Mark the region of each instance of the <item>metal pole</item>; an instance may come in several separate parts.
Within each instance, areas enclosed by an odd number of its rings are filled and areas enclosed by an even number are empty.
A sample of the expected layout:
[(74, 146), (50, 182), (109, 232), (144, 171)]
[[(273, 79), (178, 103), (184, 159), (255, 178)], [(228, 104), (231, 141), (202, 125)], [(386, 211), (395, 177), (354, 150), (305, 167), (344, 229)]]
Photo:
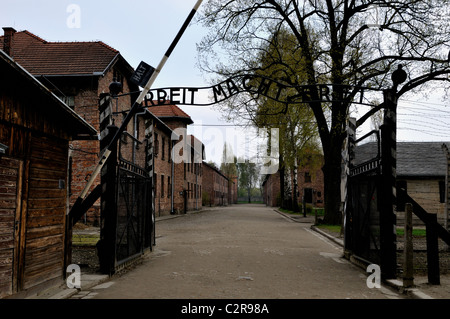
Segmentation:
[(105, 151), (87, 184), (76, 201), (72, 209), (76, 209), (82, 202), (85, 198), (90, 188), (110, 155), (112, 149), (131, 120), (137, 112), (146, 95), (150, 90), (152, 86), (165, 64), (181, 38), (187, 28), (195, 15), (203, 0), (198, 0), (188, 17), (181, 28), (167, 51), (147, 83), (124, 120), (121, 126)]

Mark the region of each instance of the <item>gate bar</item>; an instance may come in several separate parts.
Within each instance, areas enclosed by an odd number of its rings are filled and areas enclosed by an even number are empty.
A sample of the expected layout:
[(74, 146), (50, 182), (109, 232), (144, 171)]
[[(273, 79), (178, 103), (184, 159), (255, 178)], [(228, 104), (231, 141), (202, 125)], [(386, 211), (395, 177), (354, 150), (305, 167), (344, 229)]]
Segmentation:
[(130, 121), (138, 110), (142, 102), (150, 89), (173, 51), (187, 28), (195, 15), (203, 0), (198, 0), (194, 7), (181, 28), (167, 51), (141, 93), (133, 105), (131, 109), (105, 151), (90, 178), (87, 184), (74, 204), (71, 211), (76, 211), (82, 203), (94, 181), (100, 172), (111, 153), (112, 146), (116, 143)]

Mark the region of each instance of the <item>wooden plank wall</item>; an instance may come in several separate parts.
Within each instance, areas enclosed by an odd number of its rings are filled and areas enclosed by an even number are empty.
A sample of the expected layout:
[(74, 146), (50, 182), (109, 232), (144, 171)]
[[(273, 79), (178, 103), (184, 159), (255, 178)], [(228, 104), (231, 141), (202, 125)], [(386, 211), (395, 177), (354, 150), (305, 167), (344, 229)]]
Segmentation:
[[(26, 81), (22, 75), (8, 67), (2, 65), (2, 75), (0, 79), (0, 143), (8, 146), (7, 153), (0, 159), (15, 158), (20, 164), (20, 170), (17, 177), (17, 202), (15, 207), (11, 205), (12, 195), (6, 195), (14, 192), (14, 185), (2, 188), (1, 183), (7, 181), (0, 176), (0, 197), (10, 197), (0, 205), (0, 247), (7, 247), (0, 254), (0, 290), (4, 289), (6, 294), (27, 290), (57, 278), (63, 279), (64, 267), (64, 254), (65, 222), (67, 210), (67, 184), (68, 144), (72, 128), (67, 126), (65, 120), (60, 119), (58, 113), (51, 108), (58, 106), (31, 81)], [(11, 224), (14, 209), (16, 210), (14, 218), (14, 243), (11, 247)], [(11, 248), (17, 258), (11, 263)], [(13, 277), (10, 284), (11, 273)]]
[(67, 201), (67, 186), (68, 141), (33, 136), (31, 140), (31, 155), (28, 176), (29, 183), (26, 228), (26, 237), (24, 263), (23, 289), (27, 289), (44, 282), (59, 277), (63, 278), (65, 228)]
[(20, 194), (20, 186), (21, 162), (10, 158), (0, 158), (0, 298), (12, 294), (15, 290), (15, 286), (16, 282), (14, 278), (16, 274), (14, 270), (18, 266), (14, 264), (17, 260), (15, 245), (15, 230), (16, 212), (20, 212), (20, 198), (18, 198)]

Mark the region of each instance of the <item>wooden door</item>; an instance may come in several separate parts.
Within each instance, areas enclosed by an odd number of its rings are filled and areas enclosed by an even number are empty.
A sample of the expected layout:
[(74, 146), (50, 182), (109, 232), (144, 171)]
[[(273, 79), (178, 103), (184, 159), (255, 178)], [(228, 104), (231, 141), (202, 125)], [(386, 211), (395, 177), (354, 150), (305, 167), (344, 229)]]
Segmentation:
[(0, 157), (0, 298), (13, 294), (17, 291), (18, 248), (17, 250), (20, 220), (21, 186), (23, 166), (21, 161), (5, 157)]

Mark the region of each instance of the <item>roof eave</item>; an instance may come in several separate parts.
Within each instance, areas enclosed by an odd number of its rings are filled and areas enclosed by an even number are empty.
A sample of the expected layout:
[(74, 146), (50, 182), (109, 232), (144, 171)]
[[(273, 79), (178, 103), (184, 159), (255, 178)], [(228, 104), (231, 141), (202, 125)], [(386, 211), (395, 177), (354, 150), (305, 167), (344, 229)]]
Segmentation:
[(72, 136), (74, 137), (82, 135), (91, 136), (93, 138), (97, 138), (97, 132), (93, 126), (92, 126), (76, 113), (52, 92), (46, 87), (24, 68), (13, 60), (13, 59), (2, 50), (0, 48), (0, 56), (3, 60), (11, 65), (15, 69), (20, 72), (32, 82), (41, 91), (45, 94), (49, 96), (54, 102), (60, 105), (62, 110), (71, 118), (80, 124), (80, 131)]

